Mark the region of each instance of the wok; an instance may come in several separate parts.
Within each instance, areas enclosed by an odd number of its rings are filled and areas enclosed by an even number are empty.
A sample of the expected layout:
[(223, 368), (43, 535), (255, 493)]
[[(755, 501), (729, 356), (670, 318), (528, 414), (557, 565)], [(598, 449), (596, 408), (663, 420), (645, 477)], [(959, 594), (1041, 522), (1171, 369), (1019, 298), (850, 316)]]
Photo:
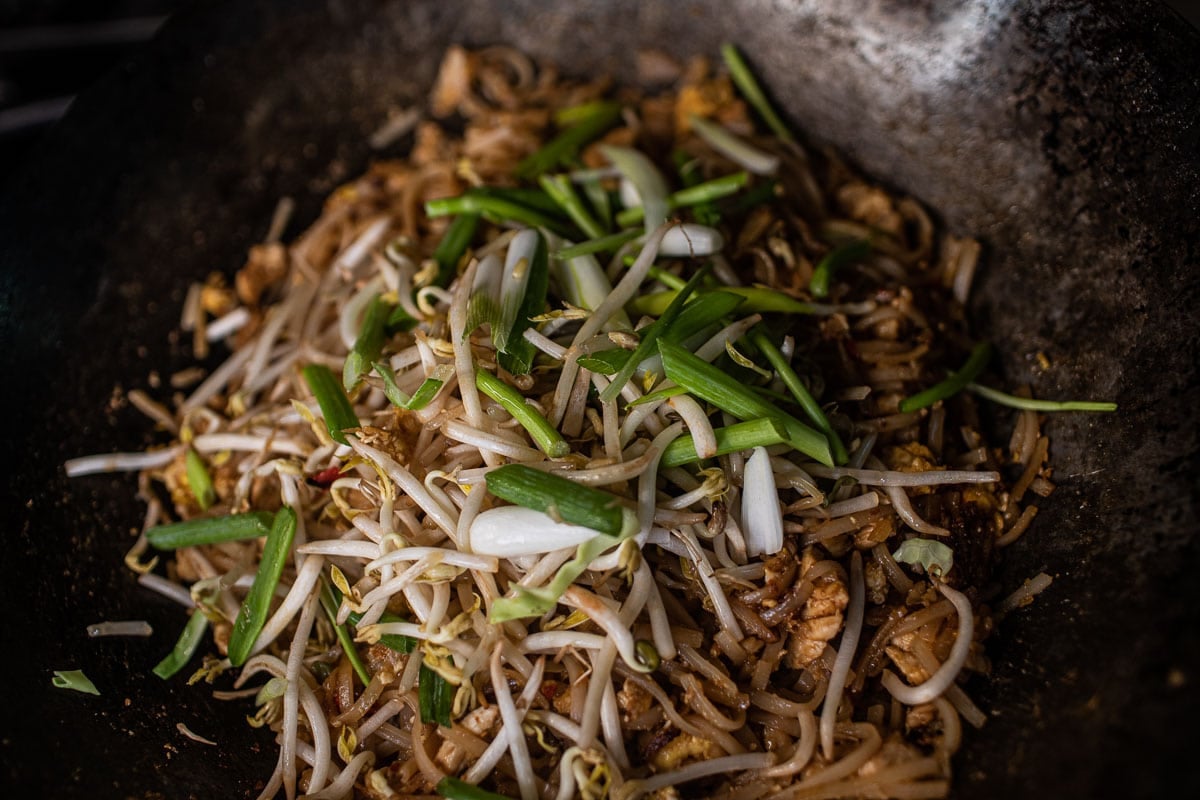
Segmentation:
[[(169, 394), (149, 383), (187, 364), (186, 347), (171, 336), (187, 281), (239, 267), (246, 248), (263, 235), (277, 197), (292, 194), (300, 205), (291, 234), (316, 216), (322, 195), (368, 162), (367, 136), (393, 107), (420, 101), (447, 43), (511, 43), (578, 74), (602, 71), (632, 79), (629, 54), (648, 44), (678, 55), (714, 53), (725, 39), (740, 43), (792, 122), (816, 145), (835, 144), (863, 169), (939, 210), (949, 230), (980, 235), (987, 254), (973, 302), (977, 332), (997, 342), (1006, 383), (1032, 382), (1037, 396), (1113, 398), (1123, 406), (1116, 416), (1058, 416), (1049, 425), (1058, 490), (1003, 565), (1005, 589), (1045, 569), (1056, 581), (1032, 606), (1006, 619), (990, 644), (994, 675), (968, 686), (991, 720), (968, 740), (956, 763), (957, 798), (1198, 795), (1200, 780), (1185, 760), (1196, 740), (1200, 589), (1197, 579), (1197, 268), (1200, 148), (1200, 35), (1155, 3), (932, 0), (920, 3), (612, 0), (575, 4), (274, 0), (199, 4), (174, 18), (145, 54), (86, 93), (18, 176), (9, 176), (0, 211), (0, 322), (5, 363), (3, 577), (3, 793), (65, 797), (236, 797), (252, 792), (274, 764), (270, 736), (244, 725), (245, 707), (149, 674), (183, 625), (178, 608), (138, 587), (120, 561), (142, 516), (129, 475), (66, 481), (60, 463), (78, 454), (143, 447), (155, 437), (139, 414), (114, 402), (114, 387)], [(156, 631), (150, 640), (87, 640), (86, 623), (148, 618)], [(104, 694), (96, 698), (50, 688), (51, 669), (84, 668)], [(179, 735), (178, 722), (220, 743), (210, 748)]]

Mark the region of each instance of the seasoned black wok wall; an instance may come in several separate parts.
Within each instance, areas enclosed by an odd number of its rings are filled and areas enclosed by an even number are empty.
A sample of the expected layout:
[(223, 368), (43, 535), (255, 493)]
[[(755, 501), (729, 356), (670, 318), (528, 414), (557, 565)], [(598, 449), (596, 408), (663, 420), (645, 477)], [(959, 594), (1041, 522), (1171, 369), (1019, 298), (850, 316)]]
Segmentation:
[[(815, 146), (834, 144), (862, 168), (938, 210), (951, 231), (980, 235), (988, 250), (974, 300), (978, 332), (997, 341), (1007, 382), (1031, 382), (1038, 396), (1116, 398), (1120, 415), (1058, 417), (1049, 427), (1059, 490), (1005, 564), (1004, 588), (1045, 569), (1056, 582), (1033, 606), (1005, 621), (991, 647), (995, 678), (968, 687), (992, 718), (959, 758), (957, 797), (1154, 796), (1199, 785), (1180, 759), (1197, 711), (1196, 457), (1196, 318), (1198, 37), (1153, 3), (878, 2), (408, 2), (207, 3), (175, 19), (146, 57), (85, 95), (0, 202), (0, 332), (10, 368), (23, 381), (3, 443), (22, 463), (7, 485), (6, 573), (4, 641), (24, 643), (25, 657), (5, 662), (4, 766), (8, 783), (61, 796), (227, 796), (231, 783), (243, 794), (270, 773), (273, 746), (242, 723), (243, 710), (147, 675), (183, 625), (179, 611), (137, 589), (119, 563), (140, 516), (132, 479), (106, 477), (66, 482), (59, 464), (82, 453), (139, 447), (149, 440), (145, 423), (128, 409), (106, 407), (114, 385), (144, 387), (151, 369), (165, 375), (187, 363), (182, 346), (169, 340), (186, 280), (239, 266), (246, 247), (262, 235), (278, 196), (297, 196), (301, 222), (314, 218), (323, 194), (366, 164), (365, 138), (392, 106), (420, 99), (446, 44), (509, 42), (578, 74), (605, 71), (631, 79), (628, 55), (647, 44), (678, 54), (709, 53), (728, 39), (741, 44), (788, 116)], [(150, 642), (87, 642), (83, 625), (104, 618), (148, 617), (158, 632)], [(84, 667), (106, 693), (94, 699), (48, 689), (49, 669)], [(178, 721), (223, 743), (218, 751), (188, 742), (174, 730)], [(1046, 372), (1035, 368), (1039, 350), (1052, 361)]]

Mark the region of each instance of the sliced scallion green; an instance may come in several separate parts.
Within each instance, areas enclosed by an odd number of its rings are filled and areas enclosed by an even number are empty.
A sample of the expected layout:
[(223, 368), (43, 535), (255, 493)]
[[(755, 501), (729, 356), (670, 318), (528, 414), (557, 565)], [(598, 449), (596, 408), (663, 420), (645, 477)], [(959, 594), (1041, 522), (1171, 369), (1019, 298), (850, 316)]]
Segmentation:
[(420, 716), (423, 723), (435, 723), (444, 727), (450, 727), (452, 723), (452, 708), (456, 689), (441, 674), (421, 663), (418, 674), (418, 695)]
[(661, 402), (683, 394), (687, 394), (687, 390), (679, 386), (673, 386), (649, 393), (629, 403), (628, 407), (631, 408), (642, 405)]
[[(675, 151), (673, 158), (682, 184), (686, 187), (693, 187), (703, 182), (699, 162), (681, 151)], [(720, 214), (714, 204), (710, 202), (701, 202), (692, 207), (692, 213), (695, 220), (701, 224), (716, 227), (720, 221)]]
[(185, 460), (185, 469), (188, 485), (200, 508), (205, 511), (216, 501), (216, 491), (203, 459), (194, 449), (189, 447), (186, 451)]
[(991, 355), (992, 349), (990, 343), (982, 342), (974, 347), (968, 359), (962, 368), (944, 380), (925, 390), (902, 400), (899, 405), (899, 411), (904, 413), (928, 407), (940, 400), (944, 400), (960, 392), (983, 371)]
[(99, 696), (100, 692), (91, 680), (80, 670), (54, 670), (51, 682), (54, 687), (62, 689), (69, 689), (75, 691)]
[(560, 221), (566, 221), (566, 217), (561, 207), (553, 197), (541, 188), (514, 187), (479, 186), (471, 189), (473, 193), (494, 197), (502, 198), (541, 212)]
[(508, 413), (522, 425), (540, 449), (550, 458), (562, 458), (570, 452), (570, 447), (558, 430), (553, 427), (547, 419), (532, 406), (526, 403), (524, 397), (515, 389), (495, 375), (483, 369), (478, 369), (476, 373), (476, 384), (478, 389), (486, 395), (500, 404)]
[(469, 190), (461, 196), (436, 199), (425, 202), (426, 215), (432, 218), (451, 215), (479, 214), (498, 224), (509, 222), (515, 222), (531, 227), (541, 227), (563, 236), (571, 236), (571, 230), (567, 225), (539, 210), (527, 207), (507, 198)]
[(459, 214), (453, 220), (434, 252), (434, 259), (438, 266), (435, 284), (440, 287), (447, 287), (456, 275), (461, 260), (475, 234), (480, 215), (473, 212)]
[(171, 652), (153, 668), (153, 673), (163, 680), (169, 679), (185, 666), (191, 660), (199, 646), (208, 627), (209, 621), (199, 609), (193, 611)]
[(506, 796), (485, 790), (454, 777), (446, 776), (439, 781), (435, 788), (436, 792), (449, 800), (512, 800)]
[(587, 527), (608, 535), (616, 535), (622, 530), (623, 522), (622, 508), (614, 496), (605, 492), (575, 483), (565, 478), (520, 464), (508, 464), (489, 471), (486, 476), (487, 489), (494, 495), (511, 503), (543, 512), (557, 520)]
[(611, 402), (616, 399), (640, 363), (654, 353), (658, 338), (677, 318), (688, 299), (711, 269), (711, 264), (706, 264), (694, 274), (678, 292), (660, 318), (645, 330), (638, 345), (625, 364), (599, 396), (602, 402)]
[(787, 142), (794, 142), (794, 137), (770, 104), (763, 90), (736, 46), (731, 43), (725, 43), (721, 48), (722, 57), (734, 83), (746, 99), (778, 137)]
[[(513, 375), (527, 374), (530, 370), (537, 350), (522, 334), (532, 325), (531, 319), (545, 311), (549, 279), (547, 247), (544, 239), (540, 233), (532, 231), (533, 245), (524, 268), (526, 272), (523, 293), (512, 301), (516, 303), (516, 312), (502, 347), (497, 338), (497, 332), (493, 329), (493, 340), (497, 343), (499, 363)], [(501, 312), (504, 317), (506, 305), (511, 301), (505, 296), (506, 284), (502, 283), (501, 294)]]
[(346, 392), (354, 392), (363, 377), (370, 370), (373, 363), (379, 360), (386, 339), (385, 326), (392, 308), (382, 301), (381, 295), (377, 295), (370, 300), (364, 314), (362, 324), (354, 345), (344, 362), (343, 375), (343, 386)]
[(1118, 408), (1117, 403), (1102, 401), (1054, 401), (1025, 398), (1009, 394), (975, 383), (970, 383), (966, 388), (970, 391), (995, 403), (1018, 409), (1045, 412), (1115, 412)]
[(624, 367), (632, 355), (633, 351), (619, 348), (613, 348), (607, 350), (599, 351), (577, 358), (577, 364), (581, 367), (603, 375), (614, 375)]
[(550, 197), (561, 207), (584, 234), (591, 238), (598, 238), (604, 235), (604, 229), (592, 216), (574, 189), (568, 176), (543, 174), (539, 179), (539, 183)]
[(155, 548), (161, 550), (174, 550), (179, 548), (251, 539), (266, 536), (269, 532), (273, 516), (264, 510), (213, 518), (200, 518), (157, 526), (146, 531), (147, 541)]
[(330, 435), (334, 440), (342, 444), (348, 444), (344, 431), (350, 429), (358, 428), (361, 424), (339, 382), (328, 367), (320, 364), (311, 364), (303, 367), (302, 374), (308, 386), (317, 400)]
[(871, 246), (868, 240), (858, 239), (836, 247), (823, 257), (814, 270), (809, 286), (810, 291), (814, 297), (823, 298), (828, 296), (832, 280), (837, 271), (855, 262), (860, 261), (870, 254)]
[(660, 339), (659, 348), (667, 378), (688, 389), (690, 393), (743, 421), (763, 417), (776, 420), (785, 428), (788, 444), (823, 464), (833, 466), (831, 448), (825, 436), (759, 397), (721, 369), (704, 361), (675, 344)]
[[(775, 289), (756, 286), (743, 287), (723, 286), (719, 291), (740, 296), (744, 303), (738, 309), (743, 312), (756, 313), (781, 313), (808, 314), (812, 313), (812, 306)], [(637, 296), (626, 306), (632, 313), (656, 316), (661, 315), (674, 297), (676, 289)]]
[(370, 685), (371, 676), (359, 654), (352, 636), (346, 626), (337, 623), (337, 614), (340, 603), (340, 599), (335, 596), (333, 588), (322, 575), (320, 595), (320, 603), (334, 629), (336, 637), (344, 653), (364, 686)]
[(651, 266), (646, 274), (649, 279), (655, 280), (673, 290), (680, 290), (686, 284), (686, 280), (657, 266)]
[(621, 173), (626, 181), (635, 188), (640, 201), (639, 218), (644, 220), (644, 227), (647, 233), (654, 231), (665, 221), (668, 208), (667, 198), (669, 193), (665, 179), (654, 163), (643, 153), (632, 148), (606, 145), (601, 145), (601, 149), (605, 156)]
[(581, 148), (617, 124), (621, 115), (621, 106), (614, 102), (599, 102), (578, 107), (570, 116), (573, 124), (540, 149), (519, 163), (514, 171), (519, 178), (535, 178), (543, 173), (553, 169), (566, 160), (575, 156)]
[(828, 438), (836, 464), (844, 464), (849, 456), (843, 443), (819, 404), (784, 357), (778, 347), (760, 330), (756, 330), (751, 333), (750, 340), (763, 354), (810, 419)]
[[(735, 193), (745, 186), (749, 179), (748, 172), (737, 172), (681, 189), (667, 196), (667, 210), (688, 207), (712, 202)], [(635, 224), (643, 219), (644, 209), (640, 205), (622, 210), (615, 217), (618, 227), (625, 227)]]
[(437, 395), (453, 372), (453, 368), (446, 365), (436, 368), (433, 376), (426, 378), (411, 396), (402, 391), (397, 384), (395, 373), (386, 362), (376, 362), (373, 366), (376, 373), (382, 378), (384, 385), (384, 394), (393, 405), (404, 410), (418, 411), (426, 407)]
[(258, 568), (250, 590), (243, 603), (230, 635), (228, 646), (228, 655), (232, 666), (241, 666), (248, 658), (256, 640), (265, 623), (273, 595), (278, 584), (297, 529), (297, 514), (290, 506), (283, 506), (275, 515), (271, 529), (267, 536)]
[[(766, 447), (786, 443), (788, 439), (788, 433), (784, 425), (776, 419), (760, 418), (714, 429), (717, 443), (716, 456), (750, 449), (760, 446)], [(661, 468), (675, 467), (699, 461), (692, 436), (688, 434), (675, 439), (664, 451), (660, 463)]]
[(588, 240), (556, 251), (555, 257), (565, 261), (585, 255), (608, 252), (615, 252), (622, 245), (643, 235), (644, 231), (637, 229), (630, 229)]

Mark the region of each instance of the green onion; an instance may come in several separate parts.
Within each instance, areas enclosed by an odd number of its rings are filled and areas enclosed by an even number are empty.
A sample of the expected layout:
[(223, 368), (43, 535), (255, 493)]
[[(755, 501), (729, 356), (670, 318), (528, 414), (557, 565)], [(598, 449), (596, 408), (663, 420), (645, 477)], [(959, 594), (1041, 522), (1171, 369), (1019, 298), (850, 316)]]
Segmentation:
[(276, 514), (270, 531), (267, 536), (260, 562), (250, 590), (243, 603), (230, 635), (228, 646), (228, 656), (233, 666), (240, 666), (245, 663), (266, 620), (270, 605), (292, 545), (297, 526), (297, 514), (290, 506), (283, 506)]
[[(759, 286), (743, 287), (723, 286), (719, 291), (740, 296), (744, 302), (738, 309), (743, 312), (748, 312), (808, 314), (812, 313), (812, 305), (797, 300), (777, 290)], [(646, 294), (635, 298), (626, 306), (632, 313), (658, 316), (663, 313), (673, 298), (676, 290)]]
[(421, 723), (435, 722), (441, 726), (449, 728), (452, 723), (452, 709), (456, 688), (438, 673), (422, 663), (418, 675), (418, 694)]
[(831, 282), (834, 274), (842, 268), (865, 258), (871, 252), (871, 246), (869, 240), (857, 239), (837, 247), (823, 257), (814, 270), (809, 286), (810, 291), (814, 297), (823, 298), (828, 296)]
[(337, 614), (340, 603), (340, 599), (335, 596), (334, 591), (323, 575), (321, 579), (320, 603), (334, 629), (336, 637), (344, 653), (364, 686), (370, 685), (371, 677), (356, 648), (355, 643), (346, 626), (337, 623)]
[[(703, 182), (698, 161), (689, 157), (686, 153), (677, 150), (672, 154), (682, 184), (686, 187), (693, 187)], [(705, 225), (716, 227), (720, 221), (720, 214), (715, 205), (709, 202), (701, 202), (692, 207), (692, 214), (696, 221)]]
[(206, 511), (216, 501), (216, 491), (203, 459), (195, 450), (189, 447), (186, 452), (185, 461), (185, 467), (187, 482), (201, 510)]
[(844, 464), (849, 457), (843, 443), (819, 404), (773, 342), (760, 330), (755, 330), (751, 335), (750, 340), (764, 355), (809, 418), (827, 437), (831, 446), (835, 463)]
[(661, 402), (683, 394), (687, 394), (687, 390), (679, 386), (672, 386), (644, 395), (629, 403), (627, 407), (631, 408), (642, 405)]
[(735, 45), (728, 43), (721, 46), (722, 57), (733, 81), (742, 94), (763, 119), (774, 133), (783, 141), (794, 142), (794, 137), (771, 106), (765, 94)]
[(917, 394), (907, 397), (899, 403), (899, 411), (903, 413), (925, 408), (940, 400), (946, 399), (960, 392), (982, 372), (991, 355), (990, 343), (984, 342), (975, 346), (961, 370), (953, 373), (943, 381)]
[(537, 188), (515, 187), (479, 186), (471, 188), (472, 193), (493, 197), (498, 197), (541, 212), (561, 222), (565, 222), (567, 218), (564, 214), (561, 207), (552, 196), (545, 191)]
[(720, 207), (723, 213), (736, 216), (750, 211), (773, 200), (776, 196), (777, 182), (772, 180), (758, 182), (747, 191), (722, 203)]
[(745, 169), (758, 175), (770, 175), (777, 172), (780, 161), (779, 157), (756, 147), (717, 122), (692, 114), (689, 118), (692, 129), (714, 150)]
[(317, 400), (330, 435), (334, 440), (342, 444), (349, 444), (343, 432), (349, 429), (359, 428), (361, 424), (341, 386), (329, 368), (319, 364), (310, 364), (303, 368), (302, 373), (304, 379)]
[(153, 669), (154, 674), (165, 681), (174, 675), (190, 661), (198, 648), (209, 625), (209, 621), (199, 609), (193, 611), (171, 652), (156, 665)]
[(605, 492), (575, 483), (565, 478), (520, 464), (508, 464), (492, 470), (486, 474), (487, 489), (494, 495), (509, 502), (545, 513), (555, 520), (591, 528), (602, 533), (615, 536), (621, 531), (624, 523), (622, 508), (614, 496)]
[(554, 123), (559, 128), (568, 128), (588, 120), (598, 114), (607, 112), (609, 106), (613, 105), (612, 101), (596, 100), (558, 109), (554, 112)]
[(343, 387), (347, 393), (353, 392), (359, 384), (364, 374), (370, 371), (372, 364), (379, 360), (386, 339), (385, 332), (386, 322), (390, 315), (390, 306), (383, 302), (380, 295), (376, 295), (370, 301), (364, 314), (361, 327), (353, 347), (344, 362), (343, 377)]
[(522, 425), (540, 449), (550, 458), (562, 458), (570, 452), (570, 447), (558, 430), (553, 427), (547, 419), (532, 406), (526, 403), (524, 397), (515, 389), (496, 376), (486, 370), (478, 369), (476, 373), (476, 384), (479, 390), (498, 403), (515, 419)]
[(612, 230), (614, 222), (612, 197), (603, 185), (599, 177), (591, 177), (583, 180), (580, 184), (592, 208), (598, 216), (598, 222), (605, 234)]
[(96, 695), (100, 695), (99, 691), (91, 680), (80, 670), (54, 670), (52, 680), (52, 685), (57, 688), (64, 689), (70, 689), (78, 692)]
[(432, 218), (451, 215), (479, 214), (496, 223), (515, 222), (531, 227), (542, 227), (562, 236), (569, 236), (571, 232), (569, 227), (541, 211), (526, 206), (509, 199), (472, 190), (468, 191), (462, 195), (456, 197), (435, 199), (425, 203), (425, 214)]
[(542, 175), (539, 179), (540, 184), (548, 195), (565, 211), (570, 218), (588, 237), (597, 238), (605, 235), (602, 227), (592, 216), (583, 203), (574, 189), (569, 178), (563, 175)]
[(511, 800), (508, 797), (485, 790), (454, 777), (446, 776), (439, 781), (435, 788), (437, 793), (449, 800)]
[(688, 389), (691, 394), (742, 420), (764, 417), (776, 420), (785, 428), (789, 444), (823, 464), (834, 466), (829, 444), (824, 435), (808, 426), (762, 399), (719, 368), (704, 361), (675, 344), (660, 340), (659, 348), (667, 378)]
[(1012, 395), (975, 383), (970, 383), (966, 389), (998, 404), (1020, 409), (1047, 412), (1115, 412), (1118, 408), (1117, 403), (1101, 401), (1054, 401), (1025, 398)]
[(646, 274), (648, 278), (655, 280), (673, 290), (678, 290), (683, 288), (686, 283), (685, 280), (657, 266), (651, 266)]
[(614, 348), (606, 350), (595, 352), (586, 356), (582, 356), (577, 359), (577, 364), (581, 367), (603, 375), (613, 375), (620, 371), (627, 363), (632, 355), (633, 351), (619, 348)]
[(383, 378), (385, 396), (395, 406), (405, 410), (418, 411), (427, 406), (437, 395), (445, 383), (453, 373), (453, 367), (443, 365), (436, 368), (433, 376), (426, 378), (411, 396), (402, 391), (396, 383), (395, 373), (386, 362), (377, 362), (373, 365), (375, 372)]
[[(419, 641), (403, 634), (384, 634), (379, 636), (378, 643), (382, 644), (392, 650), (404, 654), (410, 654), (414, 652)], [(404, 618), (390, 612), (385, 611), (380, 618), (379, 623), (406, 622)], [(359, 612), (351, 612), (347, 620), (357, 627), (363, 615)], [(331, 587), (336, 600), (339, 595), (335, 587)]]
[[(731, 195), (746, 185), (749, 179), (748, 172), (737, 172), (688, 187), (677, 191), (667, 196), (666, 201), (668, 210), (702, 204)], [(641, 205), (622, 210), (616, 215), (616, 222), (619, 227), (627, 227), (641, 221), (644, 215), (644, 209)]]
[[(716, 456), (750, 449), (760, 446), (766, 447), (786, 443), (788, 439), (788, 431), (779, 420), (771, 418), (759, 418), (719, 428), (714, 428), (717, 444)], [(692, 435), (688, 434), (677, 438), (664, 450), (660, 463), (660, 468), (674, 467), (698, 461)]]
[(391, 335), (400, 332), (405, 332), (409, 331), (417, 325), (419, 321), (413, 317), (401, 306), (393, 307), (384, 323), (384, 330), (386, 335)]
[(187, 547), (258, 538), (268, 534), (273, 515), (265, 510), (213, 518), (199, 518), (177, 523), (157, 526), (146, 531), (147, 541), (155, 548), (161, 550), (173, 550)]
[(581, 148), (617, 124), (621, 115), (621, 106), (614, 102), (599, 102), (579, 107), (569, 116), (575, 123), (537, 151), (519, 163), (514, 171), (519, 178), (534, 178), (554, 168), (564, 161), (576, 155)]
[(443, 288), (449, 285), (457, 274), (459, 264), (475, 234), (479, 219), (479, 213), (468, 212), (458, 215), (452, 222), (434, 252), (434, 259), (438, 266), (438, 269), (434, 284)]
[(614, 252), (622, 245), (643, 235), (644, 231), (637, 229), (630, 229), (585, 241), (556, 251), (555, 258), (565, 261), (570, 260), (580, 256), (606, 252)]
[[(655, 230), (665, 221), (668, 208), (667, 198), (669, 193), (665, 179), (653, 162), (644, 154), (632, 148), (602, 145), (601, 150), (605, 156), (637, 190), (641, 205), (639, 209), (639, 219), (644, 219), (646, 232), (650, 233)], [(618, 213), (617, 220), (622, 218)]]
[(638, 345), (625, 364), (599, 396), (601, 402), (611, 402), (616, 399), (640, 363), (651, 355), (661, 334), (675, 321), (690, 296), (711, 268), (711, 264), (706, 264), (694, 274), (678, 292), (660, 318), (652, 325), (647, 328)]
[[(497, 347), (499, 363), (513, 375), (527, 374), (530, 370), (537, 351), (533, 344), (524, 337), (524, 331), (532, 325), (531, 319), (545, 311), (549, 277), (547, 247), (542, 235), (536, 231), (531, 231), (532, 247), (525, 266), (524, 287), (519, 296), (514, 292), (515, 276), (510, 280), (511, 267), (506, 264), (501, 290), (501, 312), (503, 316), (510, 304), (515, 305), (515, 315), (506, 335), (498, 336), (495, 329), (492, 334), (493, 340)], [(522, 231), (510, 246), (509, 257), (513, 255), (513, 246), (524, 235)]]

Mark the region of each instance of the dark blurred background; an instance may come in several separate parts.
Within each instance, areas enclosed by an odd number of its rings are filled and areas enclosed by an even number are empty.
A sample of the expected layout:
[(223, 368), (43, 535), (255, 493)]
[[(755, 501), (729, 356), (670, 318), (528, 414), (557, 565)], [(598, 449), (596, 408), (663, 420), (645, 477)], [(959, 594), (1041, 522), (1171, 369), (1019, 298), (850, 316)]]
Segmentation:
[[(85, 89), (100, 75), (116, 66), (150, 38), (170, 13), (192, 0), (0, 0), (0, 180), (19, 164), (44, 130), (64, 114), (75, 94)], [(1192, 25), (1200, 28), (1200, 0), (1164, 0)]]

